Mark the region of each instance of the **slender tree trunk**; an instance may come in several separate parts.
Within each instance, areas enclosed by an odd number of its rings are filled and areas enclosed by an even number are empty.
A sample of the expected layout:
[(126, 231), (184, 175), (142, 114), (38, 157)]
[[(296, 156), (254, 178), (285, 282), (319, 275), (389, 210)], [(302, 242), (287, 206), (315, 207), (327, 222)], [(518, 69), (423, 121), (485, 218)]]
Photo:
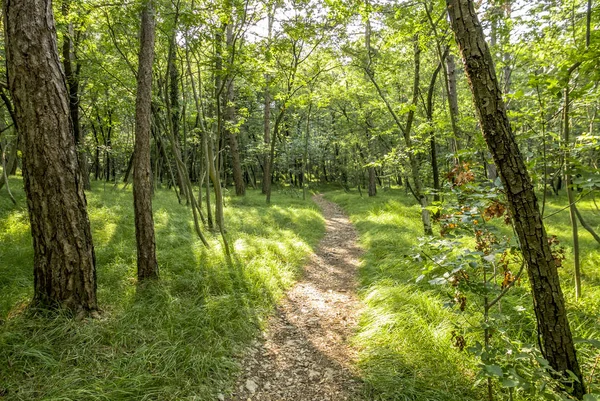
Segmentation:
[(306, 129), (304, 141), (304, 145), (302, 161), (302, 171), (301, 169), (302, 178), (303, 200), (306, 200), (307, 194), (308, 185), (307, 174), (307, 168), (306, 168), (308, 161), (308, 149), (310, 134), (311, 118), (312, 106), (313, 108), (312, 101), (309, 105), (308, 113), (307, 114)]
[(0, 190), (8, 181), (8, 176), (16, 174), (17, 164), (18, 166), (18, 161), (19, 133), (18, 125), (14, 109), (12, 103), (9, 98), (4, 91), (4, 89), (0, 88), (0, 98), (2, 99), (13, 122), (13, 125), (15, 136), (8, 159), (6, 167), (6, 179), (4, 173), (0, 179)]
[(426, 114), (427, 121), (430, 127), (430, 150), (433, 178), (434, 197), (434, 201), (440, 201), (440, 189), (441, 191), (439, 176), (439, 170), (437, 158), (437, 147), (434, 128), (433, 129), (434, 91), (438, 75), (442, 68), (442, 64), (445, 60), (441, 60), (437, 67), (432, 75), (427, 95)]
[(155, 21), (152, 0), (147, 0), (142, 14), (141, 33), (137, 81), (134, 164), (133, 176), (134, 180), (133, 191), (136, 235), (138, 282), (158, 278), (158, 265), (156, 257), (156, 250), (154, 224), (152, 210), (152, 177), (150, 151), (151, 125), (152, 111), (151, 107), (152, 91), (152, 66), (154, 58), (155, 30)]
[[(74, 136), (78, 154), (78, 158), (85, 190), (91, 190), (86, 153), (82, 152), (80, 148), (83, 141), (79, 112), (79, 80), (81, 65), (77, 60), (75, 55), (76, 64), (74, 69), (72, 60), (74, 53), (73, 49), (75, 45), (73, 38), (75, 34), (72, 24), (69, 22), (67, 30), (63, 36), (63, 45), (62, 52), (64, 69), (69, 95), (69, 109), (73, 125)], [(64, 17), (68, 17), (70, 9), (70, 0), (63, 0), (62, 7), (62, 13)]]
[(458, 103), (457, 89), (456, 80), (456, 67), (453, 54), (449, 54), (446, 58), (446, 62), (448, 86), (448, 91), (449, 105), (450, 111), (454, 116), (458, 116), (459, 112)]
[[(180, 142), (180, 112), (179, 89), (179, 72), (177, 67), (176, 48), (176, 30), (172, 35), (170, 41), (168, 55), (168, 96), (165, 96), (168, 115), (168, 125), (170, 133), (169, 138), (171, 140), (173, 156), (175, 156), (177, 176), (177, 184), (179, 187), (180, 194), (184, 196), (186, 200), (186, 206), (190, 203), (192, 194), (189, 193), (186, 182), (187, 169), (182, 169), (182, 163), (178, 162), (179, 160), (184, 161), (181, 151)], [(177, 7), (175, 19), (175, 24), (177, 24), (179, 12)]]
[(276, 119), (272, 137), (270, 145), (270, 151), (267, 163), (265, 166), (264, 174), (265, 176), (264, 180), (266, 181), (266, 203), (270, 204), (272, 188), (271, 177), (272, 172), (274, 168), (275, 148), (280, 125), (286, 112), (285, 104), (283, 105)]
[(202, 145), (204, 154), (205, 166), (205, 170), (208, 175), (206, 182), (206, 199), (207, 217), (207, 221), (209, 230), (214, 230), (213, 215), (211, 206), (210, 183), (211, 179), (211, 174), (210, 174), (212, 163), (210, 159), (209, 145), (208, 142), (210, 139), (207, 132), (202, 133)]
[(376, 181), (376, 172), (374, 167), (369, 167), (368, 170), (369, 175), (368, 186), (368, 193), (369, 197), (373, 197), (376, 196), (377, 192)]
[(27, 197), (34, 251), (34, 303), (42, 307), (66, 307), (81, 316), (97, 311), (95, 256), (82, 181), (77, 159), (73, 129), (69, 114), (69, 103), (66, 82), (59, 59), (54, 18), (50, 0), (34, 0), (24, 1), (6, 0), (4, 4), (8, 83), (14, 104), (22, 141), (24, 185)]
[(485, 40), (482, 28), (474, 9), (473, 0), (446, 0), (453, 30), (461, 52), (484, 136), (495, 162), (499, 169), (524, 259), (527, 263), (537, 321), (541, 352), (552, 368), (564, 375), (561, 379), (568, 380), (567, 371), (572, 372), (579, 381), (573, 384), (573, 395), (581, 399), (585, 393), (585, 385), (578, 361), (568, 320), (558, 274), (539, 209), (535, 192), (507, 116), (502, 94), (489, 48)]
[[(373, 50), (371, 47), (371, 24), (370, 17), (367, 17), (365, 27), (365, 44), (367, 55), (367, 70), (365, 70), (365, 74), (369, 77), (369, 71), (371, 67)], [(369, 165), (368, 170), (369, 179), (368, 182), (368, 196), (373, 197), (377, 195), (376, 176), (375, 168)], [(367, 138), (369, 163), (374, 163), (371, 147), (371, 136), (369, 132), (371, 124), (370, 117), (368, 117), (366, 121), (366, 134)], [(365, 0), (365, 9), (368, 15), (370, 14), (370, 4), (369, 0)]]
[(5, 184), (8, 195), (14, 205), (18, 204), (17, 203), (10, 189), (10, 182), (9, 184), (7, 173), (6, 154), (5, 149), (6, 151), (6, 143), (2, 142), (0, 151), (1, 155), (2, 173), (2, 177), (3, 181)]
[(421, 206), (421, 216), (425, 235), (433, 235), (428, 207), (428, 200), (424, 193), (422, 181), (420, 175), (419, 159), (414, 150), (411, 135), (412, 125), (414, 121), (415, 109), (417, 107), (419, 96), (420, 70), (420, 50), (419, 39), (416, 34), (414, 40), (414, 56), (415, 66), (413, 88), (413, 96), (412, 103), (414, 107), (408, 113), (406, 126), (404, 130), (404, 135), (405, 143), (409, 151), (409, 159), (414, 186), (414, 193), (418, 200)]
[(569, 69), (566, 86), (564, 90), (564, 101), (563, 128), (565, 155), (565, 182), (569, 207), (572, 232), (573, 245), (574, 267), (575, 296), (577, 301), (581, 296), (581, 282), (580, 251), (578, 231), (578, 226), (575, 200), (573, 190), (570, 155), (570, 90), (569, 81), (572, 72), (578, 67), (579, 62)]
[[(263, 139), (266, 150), (271, 142), (271, 101), (272, 101), (270, 92), (271, 78), (270, 74), (266, 72), (265, 77), (264, 104), (264, 112), (263, 121), (264, 125), (263, 130)], [(262, 189), (262, 193), (266, 195), (270, 186), (271, 175), (267, 170), (269, 162), (269, 155), (268, 151), (265, 151), (263, 158), (263, 170)], [(270, 48), (275, 9), (269, 11), (268, 20), (268, 45)]]
[(8, 175), (11, 175), (17, 164), (18, 146), (19, 140), (18, 133), (15, 129), (16, 135), (12, 144), (10, 147), (10, 151), (6, 165), (5, 173), (0, 178), (0, 189), (2, 189), (4, 185), (8, 183)]
[(134, 158), (134, 154), (133, 152), (129, 159), (125, 173), (123, 179), (123, 183), (127, 184), (126, 185), (125, 187), (127, 186), (133, 165)]
[[(267, 82), (264, 95), (265, 99), (264, 100), (264, 128), (263, 137), (265, 148), (270, 145), (271, 137), (270, 130), (271, 108), (270, 87), (270, 78), (267, 73), (265, 77)], [(268, 190), (268, 186), (270, 185), (270, 174), (267, 170), (269, 162), (269, 155), (266, 151), (263, 160), (263, 170), (262, 189), (262, 193), (266, 194)]]
[(97, 182), (100, 178), (100, 145), (98, 137), (97, 132), (94, 125), (92, 125), (92, 129), (93, 131), (95, 144), (94, 163), (94, 177)]
[(235, 119), (234, 92), (234, 82), (231, 70), (234, 62), (233, 55), (235, 53), (233, 48), (234, 44), (233, 23), (228, 23), (226, 31), (226, 45), (228, 49), (230, 70), (228, 74), (224, 96), (225, 100), (225, 117), (228, 123), (225, 127), (225, 131), (229, 142), (232, 165), (233, 179), (237, 196), (244, 196), (246, 188), (244, 183), (242, 169), (239, 146), (237, 134), (233, 132), (233, 127)]

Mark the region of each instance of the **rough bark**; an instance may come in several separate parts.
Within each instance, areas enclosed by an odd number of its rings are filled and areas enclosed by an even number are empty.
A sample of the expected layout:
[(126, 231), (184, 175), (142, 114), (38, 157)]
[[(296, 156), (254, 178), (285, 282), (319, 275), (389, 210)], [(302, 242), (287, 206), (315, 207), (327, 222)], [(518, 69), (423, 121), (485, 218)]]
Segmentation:
[(24, 1), (6, 0), (4, 5), (8, 82), (14, 104), (22, 142), (24, 183), (32, 232), (34, 252), (34, 304), (43, 307), (64, 307), (78, 314), (88, 314), (97, 310), (95, 256), (82, 181), (77, 159), (72, 123), (70, 119), (67, 87), (59, 58), (54, 17), (50, 0), (36, 0)]
[(150, 279), (158, 278), (158, 265), (156, 257), (156, 248), (153, 215), (152, 210), (152, 193), (151, 148), (150, 143), (152, 110), (151, 106), (152, 92), (152, 66), (154, 58), (155, 28), (153, 4), (151, 0), (148, 0), (145, 5), (142, 15), (139, 58), (137, 80), (134, 166), (133, 176), (134, 182), (133, 190), (137, 253), (137, 273), (139, 282)]
[(565, 307), (565, 303), (556, 267), (539, 210), (535, 192), (507, 116), (506, 108), (489, 48), (485, 41), (482, 28), (474, 9), (473, 0), (446, 0), (453, 30), (460, 49), (485, 140), (499, 169), (501, 179), (504, 186), (515, 229), (519, 239), (523, 256), (527, 264), (538, 328), (539, 341), (542, 354), (556, 371), (565, 375), (570, 370), (580, 381), (573, 383), (572, 393), (576, 397), (581, 399), (586, 392), (574, 345)]

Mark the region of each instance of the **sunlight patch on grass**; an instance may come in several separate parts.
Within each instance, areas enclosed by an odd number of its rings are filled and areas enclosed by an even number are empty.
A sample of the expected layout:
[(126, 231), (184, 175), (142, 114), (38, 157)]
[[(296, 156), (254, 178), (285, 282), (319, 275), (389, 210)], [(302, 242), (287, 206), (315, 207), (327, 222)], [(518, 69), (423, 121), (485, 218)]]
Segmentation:
[(225, 216), (230, 243), (235, 245), (232, 266), (226, 263), (220, 236), (205, 230), (212, 249), (206, 249), (194, 233), (190, 207), (179, 205), (172, 191), (157, 190), (154, 200), (157, 252), (161, 281), (141, 288), (136, 287), (136, 250), (131, 189), (121, 190), (95, 182), (93, 191), (87, 194), (97, 260), (99, 304), (103, 311), (101, 319), (75, 323), (66, 316), (34, 317), (24, 314), (6, 319), (7, 314), (32, 295), (32, 249), (22, 190), (17, 179), (12, 188), (20, 202), (16, 208), (6, 202), (7, 209), (0, 209), (0, 225), (10, 225), (13, 234), (0, 236), (0, 319), (7, 320), (0, 327), (0, 360), (9, 362), (0, 366), (1, 387), (7, 390), (6, 400), (127, 400), (215, 400), (217, 393), (229, 390), (238, 367), (236, 358), (261, 327), (277, 301), (298, 276), (307, 257), (324, 233), (324, 221), (314, 203), (275, 195), (271, 206), (267, 206), (261, 194), (250, 190), (245, 198), (226, 198)]
[(365, 309), (360, 319), (358, 332), (352, 341), (359, 350), (359, 366), (362, 378), (367, 383), (367, 397), (374, 400), (447, 401), (480, 399), (478, 392), (472, 390), (475, 362), (469, 355), (454, 348), (452, 343), (453, 313), (444, 307), (441, 297), (426, 287), (414, 283), (420, 272), (418, 264), (412, 262), (413, 249), (422, 233), (419, 209), (410, 198), (398, 191), (389, 191), (372, 198), (359, 198), (357, 194), (336, 191), (325, 196), (340, 204), (349, 214), (360, 234), (361, 245), (366, 250), (360, 272), (362, 288), (360, 293)]
[[(396, 189), (379, 194), (374, 198), (360, 198), (357, 193), (332, 192), (325, 196), (340, 204), (349, 214), (360, 233), (360, 241), (366, 251), (361, 270), (362, 289), (361, 296), (366, 306), (354, 342), (359, 350), (359, 365), (364, 379), (371, 389), (368, 396), (375, 400), (447, 401), (484, 399), (481, 388), (472, 389), (478, 369), (476, 360), (466, 352), (461, 352), (453, 346), (452, 330), (466, 323), (467, 317), (457, 314), (443, 304), (447, 299), (442, 289), (433, 287), (424, 282), (418, 284), (414, 281), (421, 273), (421, 264), (411, 259), (422, 232), (419, 210), (412, 199)], [(572, 236), (566, 197), (548, 198), (545, 223), (549, 235), (556, 235), (566, 251), (566, 259), (559, 271), (567, 303), (569, 318), (574, 337), (589, 339), (600, 339), (600, 275), (600, 245), (580, 226), (579, 231), (583, 277), (583, 298), (574, 302)], [(536, 344), (535, 323), (527, 280), (523, 278), (523, 283), (517, 286), (501, 301), (502, 309), (509, 320), (507, 331), (511, 337), (528, 344)], [(591, 372), (599, 351), (588, 343), (578, 343), (578, 356), (584, 372)], [(588, 223), (600, 233), (600, 214), (591, 200), (583, 200), (577, 205)], [(500, 225), (502, 235), (515, 236), (510, 226)], [(590, 388), (600, 390), (600, 377), (595, 377)], [(468, 334), (467, 341), (481, 340), (480, 334)], [(463, 247), (473, 247), (473, 239), (464, 239)], [(477, 322), (482, 318), (475, 312), (467, 318)]]

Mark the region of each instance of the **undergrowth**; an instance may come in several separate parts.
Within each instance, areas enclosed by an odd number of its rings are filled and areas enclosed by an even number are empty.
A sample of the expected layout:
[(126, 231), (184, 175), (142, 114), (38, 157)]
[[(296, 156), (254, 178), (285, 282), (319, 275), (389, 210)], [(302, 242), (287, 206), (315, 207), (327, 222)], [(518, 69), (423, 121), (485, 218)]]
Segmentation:
[[(419, 209), (412, 198), (399, 190), (387, 190), (372, 198), (360, 198), (358, 192), (334, 191), (326, 194), (327, 198), (341, 205), (349, 214), (360, 234), (361, 243), (365, 250), (364, 261), (361, 271), (361, 297), (366, 305), (354, 341), (359, 350), (359, 366), (368, 390), (367, 399), (382, 400), (440, 401), (477, 400), (485, 398), (483, 385), (476, 385), (479, 368), (477, 359), (465, 350), (456, 347), (456, 333), (477, 315), (461, 316), (447, 304), (447, 295), (437, 286), (432, 286), (425, 280), (417, 283), (417, 279), (422, 273), (423, 264), (418, 261), (416, 247), (423, 234)], [(568, 203), (562, 197), (549, 199), (545, 214), (559, 212), (546, 220), (546, 228), (550, 235), (556, 235), (566, 250), (566, 259), (560, 272), (567, 303), (572, 330), (576, 338), (600, 339), (600, 272), (597, 267), (600, 261), (600, 247), (587, 232), (580, 231), (583, 271), (583, 298), (575, 304), (572, 274), (572, 245), (568, 210), (559, 211)], [(535, 342), (535, 325), (527, 283), (524, 279), (522, 284), (505, 299), (503, 309), (508, 316), (511, 336), (524, 343)], [(599, 350), (582, 342), (577, 348), (586, 379), (593, 389), (599, 388), (598, 371), (591, 377)], [(598, 230), (600, 215), (589, 199), (580, 203), (579, 208), (592, 226)], [(498, 399), (507, 399), (502, 389), (496, 388)]]
[(215, 400), (218, 393), (232, 388), (232, 381), (238, 369), (237, 357), (258, 331), (277, 300), (296, 278), (304, 261), (324, 232), (324, 222), (314, 203), (274, 193), (272, 205), (267, 207), (260, 192), (249, 191), (245, 198), (226, 197), (225, 217), (230, 241), (235, 250), (233, 266), (226, 264), (219, 237), (209, 234), (211, 249), (206, 250), (194, 233), (190, 209), (177, 203), (175, 194), (159, 189), (153, 197), (160, 281), (143, 289), (136, 286), (135, 238), (131, 190), (113, 189), (111, 184), (96, 183), (87, 195), (97, 261), (99, 303), (102, 310), (101, 318), (79, 322), (59, 314), (51, 316), (32, 315), (25, 307), (32, 294), (32, 249), (25, 199), (20, 179), (11, 178), (11, 187), (19, 205), (13, 206), (3, 192), (0, 196), (0, 400)]

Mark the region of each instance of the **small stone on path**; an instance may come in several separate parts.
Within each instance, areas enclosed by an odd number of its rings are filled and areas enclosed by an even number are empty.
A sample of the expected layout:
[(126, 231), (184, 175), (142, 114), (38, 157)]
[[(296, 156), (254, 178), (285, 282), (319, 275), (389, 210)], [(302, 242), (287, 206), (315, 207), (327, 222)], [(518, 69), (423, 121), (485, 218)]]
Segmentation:
[(357, 232), (339, 207), (318, 195), (313, 198), (321, 208), (326, 222), (326, 233), (315, 253), (305, 267), (304, 276), (286, 294), (267, 325), (267, 329), (258, 341), (253, 342), (242, 364), (242, 374), (236, 387), (238, 391), (227, 399), (231, 401), (356, 401), (364, 399), (360, 396), (360, 381), (355, 370), (356, 352), (346, 341), (354, 332), (361, 306), (356, 295), (357, 282), (356, 277), (361, 251), (357, 244)]

